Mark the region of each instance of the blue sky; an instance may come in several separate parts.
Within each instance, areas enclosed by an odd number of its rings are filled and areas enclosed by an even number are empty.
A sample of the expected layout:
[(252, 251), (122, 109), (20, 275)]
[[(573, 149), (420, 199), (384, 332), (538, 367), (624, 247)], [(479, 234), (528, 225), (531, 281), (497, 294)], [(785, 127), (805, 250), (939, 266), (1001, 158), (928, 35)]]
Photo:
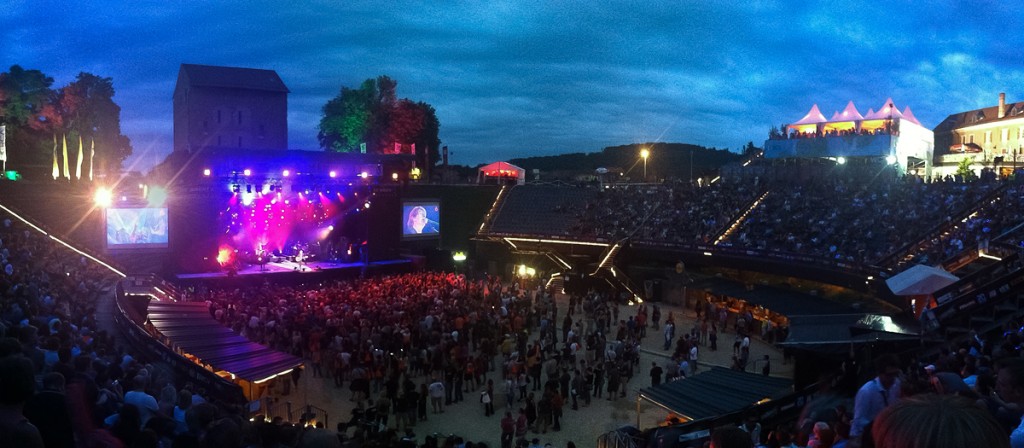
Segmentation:
[(441, 124), (440, 139), (453, 152), (452, 163), (473, 164), (524, 156), (597, 151), (606, 146), (650, 141), (683, 142), (736, 150), (749, 141), (761, 144), (770, 126), (799, 120), (815, 102), (827, 117), (852, 99), (863, 114), (891, 97), (899, 108), (909, 105), (925, 127), (935, 127), (947, 114), (996, 104), (998, 92), (1007, 92), (1007, 102), (1024, 101), (1024, 69), (1019, 11), (1014, 2), (760, 2), (693, 1), (635, 2), (495, 1), (483, 2), (327, 1), (311, 2), (134, 2), (112, 1), (62, 2), (13, 0), (0, 11), (0, 72), (15, 64), (45, 72), (62, 87), (82, 71), (113, 78), (124, 133), (132, 139), (135, 155), (129, 162), (145, 170), (171, 150), (172, 94), (179, 64), (190, 63), (275, 69), (289, 88), (289, 147), (316, 150), (316, 128), (323, 104), (345, 86), (355, 87), (365, 79), (387, 74), (398, 81), (398, 96), (433, 104)]

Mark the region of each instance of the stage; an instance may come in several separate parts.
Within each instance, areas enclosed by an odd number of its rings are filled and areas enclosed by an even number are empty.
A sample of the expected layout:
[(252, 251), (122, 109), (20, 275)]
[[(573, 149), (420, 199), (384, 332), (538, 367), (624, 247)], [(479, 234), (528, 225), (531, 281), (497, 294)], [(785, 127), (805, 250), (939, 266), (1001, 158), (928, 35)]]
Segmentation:
[(251, 284), (252, 281), (272, 280), (276, 282), (295, 283), (306, 283), (366, 276), (407, 272), (413, 267), (410, 259), (396, 259), (377, 261), (368, 263), (356, 262), (349, 263), (328, 261), (311, 261), (299, 263), (287, 260), (267, 263), (262, 266), (254, 264), (243, 267), (234, 272), (225, 271), (187, 274), (176, 275), (176, 283), (183, 285), (210, 284), (226, 285), (240, 283)]

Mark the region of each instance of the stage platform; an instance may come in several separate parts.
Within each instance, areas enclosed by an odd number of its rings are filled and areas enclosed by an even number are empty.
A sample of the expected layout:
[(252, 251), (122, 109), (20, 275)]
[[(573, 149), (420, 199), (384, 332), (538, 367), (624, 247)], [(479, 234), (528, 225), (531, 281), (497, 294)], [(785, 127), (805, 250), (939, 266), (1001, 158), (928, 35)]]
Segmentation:
[(367, 264), (360, 262), (349, 263), (326, 261), (312, 261), (300, 263), (289, 261), (271, 262), (264, 265), (250, 265), (233, 272), (220, 271), (203, 273), (182, 274), (176, 275), (176, 283), (186, 285), (205, 283), (214, 283), (221, 285), (236, 283), (250, 284), (255, 281), (270, 280), (289, 283), (307, 283), (335, 279), (406, 272), (412, 269), (412, 261), (408, 259), (397, 259), (371, 262)]

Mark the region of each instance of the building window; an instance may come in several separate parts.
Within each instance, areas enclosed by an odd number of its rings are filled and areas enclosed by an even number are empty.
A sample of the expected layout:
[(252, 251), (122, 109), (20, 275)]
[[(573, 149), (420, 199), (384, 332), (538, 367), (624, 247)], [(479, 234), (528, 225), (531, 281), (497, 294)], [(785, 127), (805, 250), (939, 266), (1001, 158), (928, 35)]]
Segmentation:
[(1008, 141), (1009, 139), (1009, 129), (1007, 128), (1003, 128), (1002, 131), (1002, 142), (1004, 143)]
[(985, 134), (985, 145), (990, 145), (992, 142), (992, 131), (986, 131)]
[(968, 139), (968, 142), (966, 143), (974, 143), (974, 136), (973, 134), (969, 134), (966, 138)]

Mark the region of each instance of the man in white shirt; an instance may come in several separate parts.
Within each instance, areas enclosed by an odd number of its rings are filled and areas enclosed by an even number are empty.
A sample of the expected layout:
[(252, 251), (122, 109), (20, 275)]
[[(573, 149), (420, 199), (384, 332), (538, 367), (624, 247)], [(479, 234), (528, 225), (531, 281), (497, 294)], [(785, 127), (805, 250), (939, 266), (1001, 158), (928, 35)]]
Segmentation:
[(864, 430), (883, 409), (897, 402), (900, 396), (900, 383), (899, 376), (900, 372), (899, 360), (895, 355), (886, 354), (879, 357), (875, 362), (876, 366), (877, 377), (865, 383), (857, 393), (855, 399), (853, 420), (851, 421), (850, 438), (855, 439), (860, 437)]
[(141, 424), (140, 429), (145, 427), (148, 420), (159, 413), (159, 408), (157, 400), (151, 395), (145, 392), (145, 388), (148, 382), (146, 377), (140, 375), (133, 378), (133, 389), (124, 395), (124, 403), (133, 405), (139, 410)]

